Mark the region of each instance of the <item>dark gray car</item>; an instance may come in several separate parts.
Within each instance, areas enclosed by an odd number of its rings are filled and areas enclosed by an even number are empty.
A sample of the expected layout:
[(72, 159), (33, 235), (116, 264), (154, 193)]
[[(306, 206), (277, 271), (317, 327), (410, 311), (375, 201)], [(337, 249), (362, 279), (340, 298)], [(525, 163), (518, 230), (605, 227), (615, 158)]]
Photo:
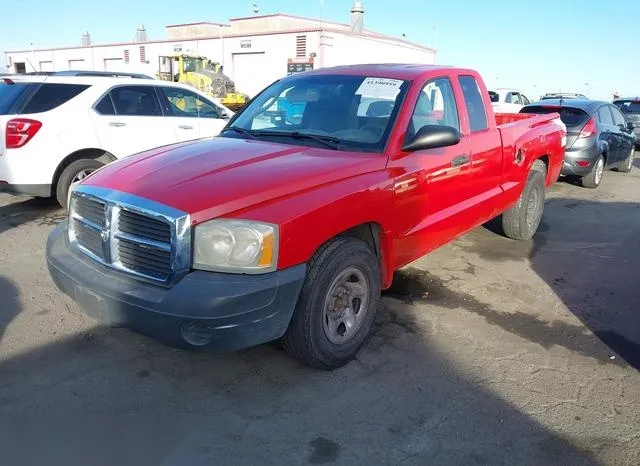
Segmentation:
[(567, 139), (562, 175), (580, 177), (584, 187), (596, 188), (600, 185), (605, 168), (614, 168), (621, 172), (628, 173), (633, 167), (635, 136), (633, 123), (626, 120), (619, 108), (609, 102), (578, 99), (551, 99), (530, 104), (521, 109), (520, 113), (539, 113), (546, 114), (556, 112), (560, 114), (561, 119), (567, 128)]
[(640, 148), (640, 97), (636, 97), (632, 98), (616, 98), (613, 103), (620, 109), (628, 121), (629, 121), (635, 124), (634, 132), (636, 136), (636, 149)]

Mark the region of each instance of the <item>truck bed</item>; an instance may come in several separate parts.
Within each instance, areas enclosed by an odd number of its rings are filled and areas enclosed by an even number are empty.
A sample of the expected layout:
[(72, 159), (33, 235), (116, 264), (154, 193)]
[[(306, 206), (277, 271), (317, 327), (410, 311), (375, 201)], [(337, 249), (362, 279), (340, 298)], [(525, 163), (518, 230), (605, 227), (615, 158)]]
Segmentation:
[[(497, 127), (500, 133), (502, 140), (504, 158), (502, 187), (509, 201), (515, 202), (526, 179), (526, 159), (532, 155), (549, 154), (555, 154), (559, 159), (549, 160), (551, 156), (547, 155), (547, 162), (548, 170), (546, 182), (547, 186), (555, 182), (559, 176), (562, 165), (561, 156), (556, 149), (559, 139), (563, 146), (566, 140), (566, 128), (561, 121), (559, 113), (541, 114), (512, 114), (496, 113), (495, 118)], [(550, 133), (549, 128), (549, 123), (555, 123), (558, 130)], [(523, 160), (522, 164), (517, 161)], [(513, 159), (517, 163), (512, 163)]]

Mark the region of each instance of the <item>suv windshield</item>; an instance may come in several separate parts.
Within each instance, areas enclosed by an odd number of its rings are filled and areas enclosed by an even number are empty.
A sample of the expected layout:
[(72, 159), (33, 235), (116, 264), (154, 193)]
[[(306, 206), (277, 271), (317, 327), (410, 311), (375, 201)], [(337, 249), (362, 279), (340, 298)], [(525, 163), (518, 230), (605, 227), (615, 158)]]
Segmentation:
[(308, 75), (286, 78), (273, 84), (255, 98), (233, 121), (221, 135), (228, 137), (245, 137), (249, 135), (256, 138), (284, 143), (312, 145), (327, 147), (327, 140), (337, 150), (382, 152), (409, 84), (407, 81), (393, 79), (347, 75)]
[(553, 113), (559, 113), (561, 120), (568, 128), (582, 126), (586, 123), (589, 118), (589, 115), (581, 109), (568, 107), (548, 106), (528, 106), (521, 109), (520, 113), (546, 114)]
[(619, 100), (613, 103), (620, 109), (622, 113), (627, 114), (640, 114), (640, 100)]

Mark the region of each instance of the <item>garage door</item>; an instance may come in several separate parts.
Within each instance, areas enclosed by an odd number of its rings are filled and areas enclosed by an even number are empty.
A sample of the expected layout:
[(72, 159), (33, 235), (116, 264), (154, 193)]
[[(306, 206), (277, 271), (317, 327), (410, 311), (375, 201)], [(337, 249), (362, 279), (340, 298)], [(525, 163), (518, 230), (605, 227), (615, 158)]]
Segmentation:
[(107, 71), (123, 71), (123, 60), (120, 58), (107, 58), (105, 59), (104, 60), (104, 70)]
[(253, 97), (271, 82), (268, 77), (265, 77), (266, 65), (266, 60), (265, 53), (247, 53), (245, 54), (233, 54), (233, 67), (232, 71), (233, 75), (231, 77), (234, 81), (238, 92), (247, 94), (249, 97)]
[(76, 59), (74, 60), (69, 60), (69, 69), (72, 70), (82, 70), (84, 67), (84, 59)]
[(40, 71), (46, 71), (44, 72), (54, 71), (53, 66), (53, 62), (51, 61), (40, 61), (39, 63), (39, 67)]

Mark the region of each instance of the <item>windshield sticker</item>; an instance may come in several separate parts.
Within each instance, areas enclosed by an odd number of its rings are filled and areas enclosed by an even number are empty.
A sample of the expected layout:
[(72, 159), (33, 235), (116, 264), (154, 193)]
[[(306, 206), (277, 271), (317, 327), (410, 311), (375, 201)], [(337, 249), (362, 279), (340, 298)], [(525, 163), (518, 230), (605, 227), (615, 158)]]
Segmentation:
[(400, 87), (404, 81), (394, 79), (380, 78), (366, 77), (356, 92), (356, 94), (368, 97), (373, 97), (385, 99), (395, 99), (400, 90)]

